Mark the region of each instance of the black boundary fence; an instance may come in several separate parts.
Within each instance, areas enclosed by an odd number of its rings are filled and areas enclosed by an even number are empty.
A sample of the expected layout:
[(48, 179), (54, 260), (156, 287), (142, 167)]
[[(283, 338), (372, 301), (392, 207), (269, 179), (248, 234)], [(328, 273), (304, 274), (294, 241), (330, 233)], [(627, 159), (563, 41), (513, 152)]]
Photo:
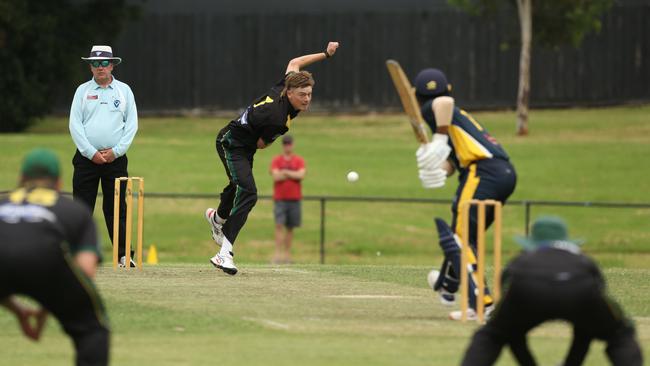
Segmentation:
[[(325, 264), (325, 258), (327, 202), (355, 202), (388, 203), (431, 204), (450, 205), (452, 200), (446, 199), (409, 198), (370, 196), (348, 196), (310, 195), (303, 197), (303, 201), (314, 201), (319, 202), (320, 211), (320, 232), (319, 236), (320, 254), (320, 263)], [(639, 209), (650, 209), (650, 203), (607, 202), (585, 201), (559, 201), (537, 200), (511, 200), (507, 202), (509, 207), (520, 206), (524, 208), (524, 231), (527, 236), (529, 233), (531, 217), (532, 206), (563, 207), (604, 208)], [(219, 199), (219, 194), (195, 193), (157, 193), (153, 192), (145, 194), (147, 198), (182, 199)], [(258, 200), (273, 200), (272, 195), (259, 195)], [(6, 195), (10, 191), (0, 191), (0, 195)], [(64, 192), (65, 195), (71, 195), (71, 192)], [(137, 191), (133, 193), (137, 197)]]
[[(115, 52), (125, 60), (115, 70), (116, 77), (132, 86), (141, 114), (213, 113), (238, 110), (263, 93), (281, 77), (290, 59), (303, 53), (321, 51), (329, 39), (341, 40), (342, 46), (334, 59), (309, 66), (317, 79), (313, 111), (330, 112), (396, 111), (401, 108), (384, 63), (387, 58), (398, 59), (411, 79), (423, 67), (437, 67), (445, 70), (454, 89), (454, 97), (466, 108), (510, 108), (515, 106), (518, 81), (519, 48), (516, 15), (511, 11), (489, 19), (473, 17), (443, 2), (420, 9), (386, 10), (386, 0), (366, 11), (359, 10), (308, 12), (233, 13), (217, 3), (193, 1), (182, 9), (175, 8), (167, 12), (147, 10), (140, 19), (128, 24), (119, 38), (113, 44)], [(531, 107), (608, 105), (649, 101), (650, 97), (650, 5), (646, 0), (636, 2), (628, 0), (623, 3), (619, 0), (602, 18), (601, 33), (590, 33), (579, 47), (565, 46), (554, 48), (534, 47), (531, 68)], [(57, 113), (67, 113), (75, 88), (60, 90)], [(75, 55), (80, 68), (85, 67)], [(81, 83), (91, 77), (86, 73)]]

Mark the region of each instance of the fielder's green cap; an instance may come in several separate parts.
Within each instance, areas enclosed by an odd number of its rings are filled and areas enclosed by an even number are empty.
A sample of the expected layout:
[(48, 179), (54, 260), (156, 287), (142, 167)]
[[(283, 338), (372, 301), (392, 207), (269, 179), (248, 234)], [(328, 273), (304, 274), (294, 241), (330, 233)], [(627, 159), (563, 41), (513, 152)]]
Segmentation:
[(515, 240), (525, 248), (523, 249), (532, 250), (543, 246), (547, 246), (562, 242), (579, 245), (583, 243), (584, 241), (580, 239), (569, 239), (567, 224), (561, 218), (554, 216), (543, 216), (536, 220), (533, 224), (530, 237), (515, 237)]
[(32, 178), (40, 178), (47, 177), (58, 178), (60, 173), (59, 159), (52, 151), (44, 148), (36, 148), (27, 154), (23, 162), (21, 172), (23, 177)]

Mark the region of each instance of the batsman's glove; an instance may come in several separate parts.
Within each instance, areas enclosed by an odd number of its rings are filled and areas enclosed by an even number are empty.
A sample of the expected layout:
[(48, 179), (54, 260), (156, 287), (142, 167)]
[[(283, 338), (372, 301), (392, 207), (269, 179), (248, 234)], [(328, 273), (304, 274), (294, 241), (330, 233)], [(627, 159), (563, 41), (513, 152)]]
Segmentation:
[(439, 188), (444, 186), (447, 177), (447, 173), (444, 169), (440, 168), (436, 168), (431, 170), (419, 169), (419, 177), (422, 183), (422, 187), (430, 189)]
[(439, 134), (437, 133), (433, 135), (433, 139), (431, 143), (421, 145), (416, 152), (416, 158), (419, 170), (433, 170), (441, 167), (442, 163), (446, 161), (451, 151), (451, 149), (448, 144), (448, 136), (444, 134)]

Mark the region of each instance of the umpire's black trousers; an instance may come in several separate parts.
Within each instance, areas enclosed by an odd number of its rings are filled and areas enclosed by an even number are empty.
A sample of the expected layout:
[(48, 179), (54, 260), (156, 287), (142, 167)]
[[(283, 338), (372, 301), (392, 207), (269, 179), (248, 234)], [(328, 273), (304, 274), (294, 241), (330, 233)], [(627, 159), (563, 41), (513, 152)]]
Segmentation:
[[(103, 196), (103, 210), (106, 226), (112, 243), (113, 241), (114, 201), (114, 182), (115, 178), (124, 177), (128, 177), (128, 159), (126, 155), (120, 157), (116, 159), (111, 163), (98, 165), (86, 158), (77, 150), (72, 160), (74, 169), (73, 178), (73, 195), (74, 199), (85, 203), (93, 213), (95, 205), (98, 191), (98, 186), (101, 181)], [(120, 224), (118, 254), (120, 258), (125, 255), (126, 211), (125, 194), (126, 182), (122, 182), (121, 188), (119, 220)]]
[(221, 200), (217, 212), (220, 217), (227, 220), (222, 229), (224, 235), (233, 245), (240, 231), (244, 225), (250, 212), (257, 202), (257, 191), (252, 169), (253, 167), (253, 158), (256, 150), (241, 146), (231, 138), (231, 134), (227, 126), (219, 132), (216, 141), (216, 148), (229, 179), (229, 183), (223, 190), (220, 196)]
[(631, 323), (624, 317), (622, 309), (602, 292), (600, 285), (590, 276), (576, 277), (560, 285), (555, 273), (544, 277), (517, 278), (506, 291), (502, 300), (486, 325), (476, 332), (462, 362), (462, 366), (471, 366), (494, 365), (504, 345), (508, 345), (520, 365), (529, 366), (537, 365), (527, 346), (526, 335), (531, 329), (548, 320), (562, 319), (571, 323), (574, 328), (574, 341), (563, 366), (573, 366), (582, 365), (592, 339), (599, 339), (607, 342), (606, 354), (614, 366), (641, 366), (643, 362), (639, 346), (635, 339), (635, 332)]

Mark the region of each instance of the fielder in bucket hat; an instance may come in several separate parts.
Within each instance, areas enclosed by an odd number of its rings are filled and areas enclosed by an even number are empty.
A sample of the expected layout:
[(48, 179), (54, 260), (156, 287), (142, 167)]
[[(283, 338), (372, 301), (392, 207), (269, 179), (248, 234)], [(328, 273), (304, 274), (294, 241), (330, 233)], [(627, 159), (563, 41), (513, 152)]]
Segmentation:
[(530, 237), (515, 237), (514, 239), (526, 250), (534, 250), (541, 247), (552, 246), (576, 246), (584, 243), (584, 239), (570, 239), (568, 233), (568, 229), (566, 224), (562, 218), (554, 216), (542, 216), (536, 220), (533, 224)]
[(120, 57), (114, 57), (113, 52), (111, 47), (106, 45), (93, 45), (89, 57), (81, 57), (81, 59), (87, 62), (95, 61), (95, 60), (99, 61), (104, 60), (109, 60), (115, 65), (121, 64), (122, 60)]
[(573, 341), (561, 365), (583, 365), (593, 339), (606, 342), (605, 353), (611, 364), (618, 366), (643, 366), (643, 357), (634, 326), (618, 303), (608, 295), (604, 276), (594, 261), (580, 252), (578, 245), (581, 241), (569, 238), (567, 227), (564, 221), (558, 217), (544, 216), (534, 221), (530, 238), (516, 238), (526, 249), (511, 261), (503, 272), (502, 279), (504, 294), (487, 323), (475, 333), (465, 353), (461, 366), (486, 366), (495, 364), (504, 346), (508, 346), (519, 365), (538, 365), (528, 345), (527, 336), (529, 332), (546, 321), (563, 320), (573, 327)]

